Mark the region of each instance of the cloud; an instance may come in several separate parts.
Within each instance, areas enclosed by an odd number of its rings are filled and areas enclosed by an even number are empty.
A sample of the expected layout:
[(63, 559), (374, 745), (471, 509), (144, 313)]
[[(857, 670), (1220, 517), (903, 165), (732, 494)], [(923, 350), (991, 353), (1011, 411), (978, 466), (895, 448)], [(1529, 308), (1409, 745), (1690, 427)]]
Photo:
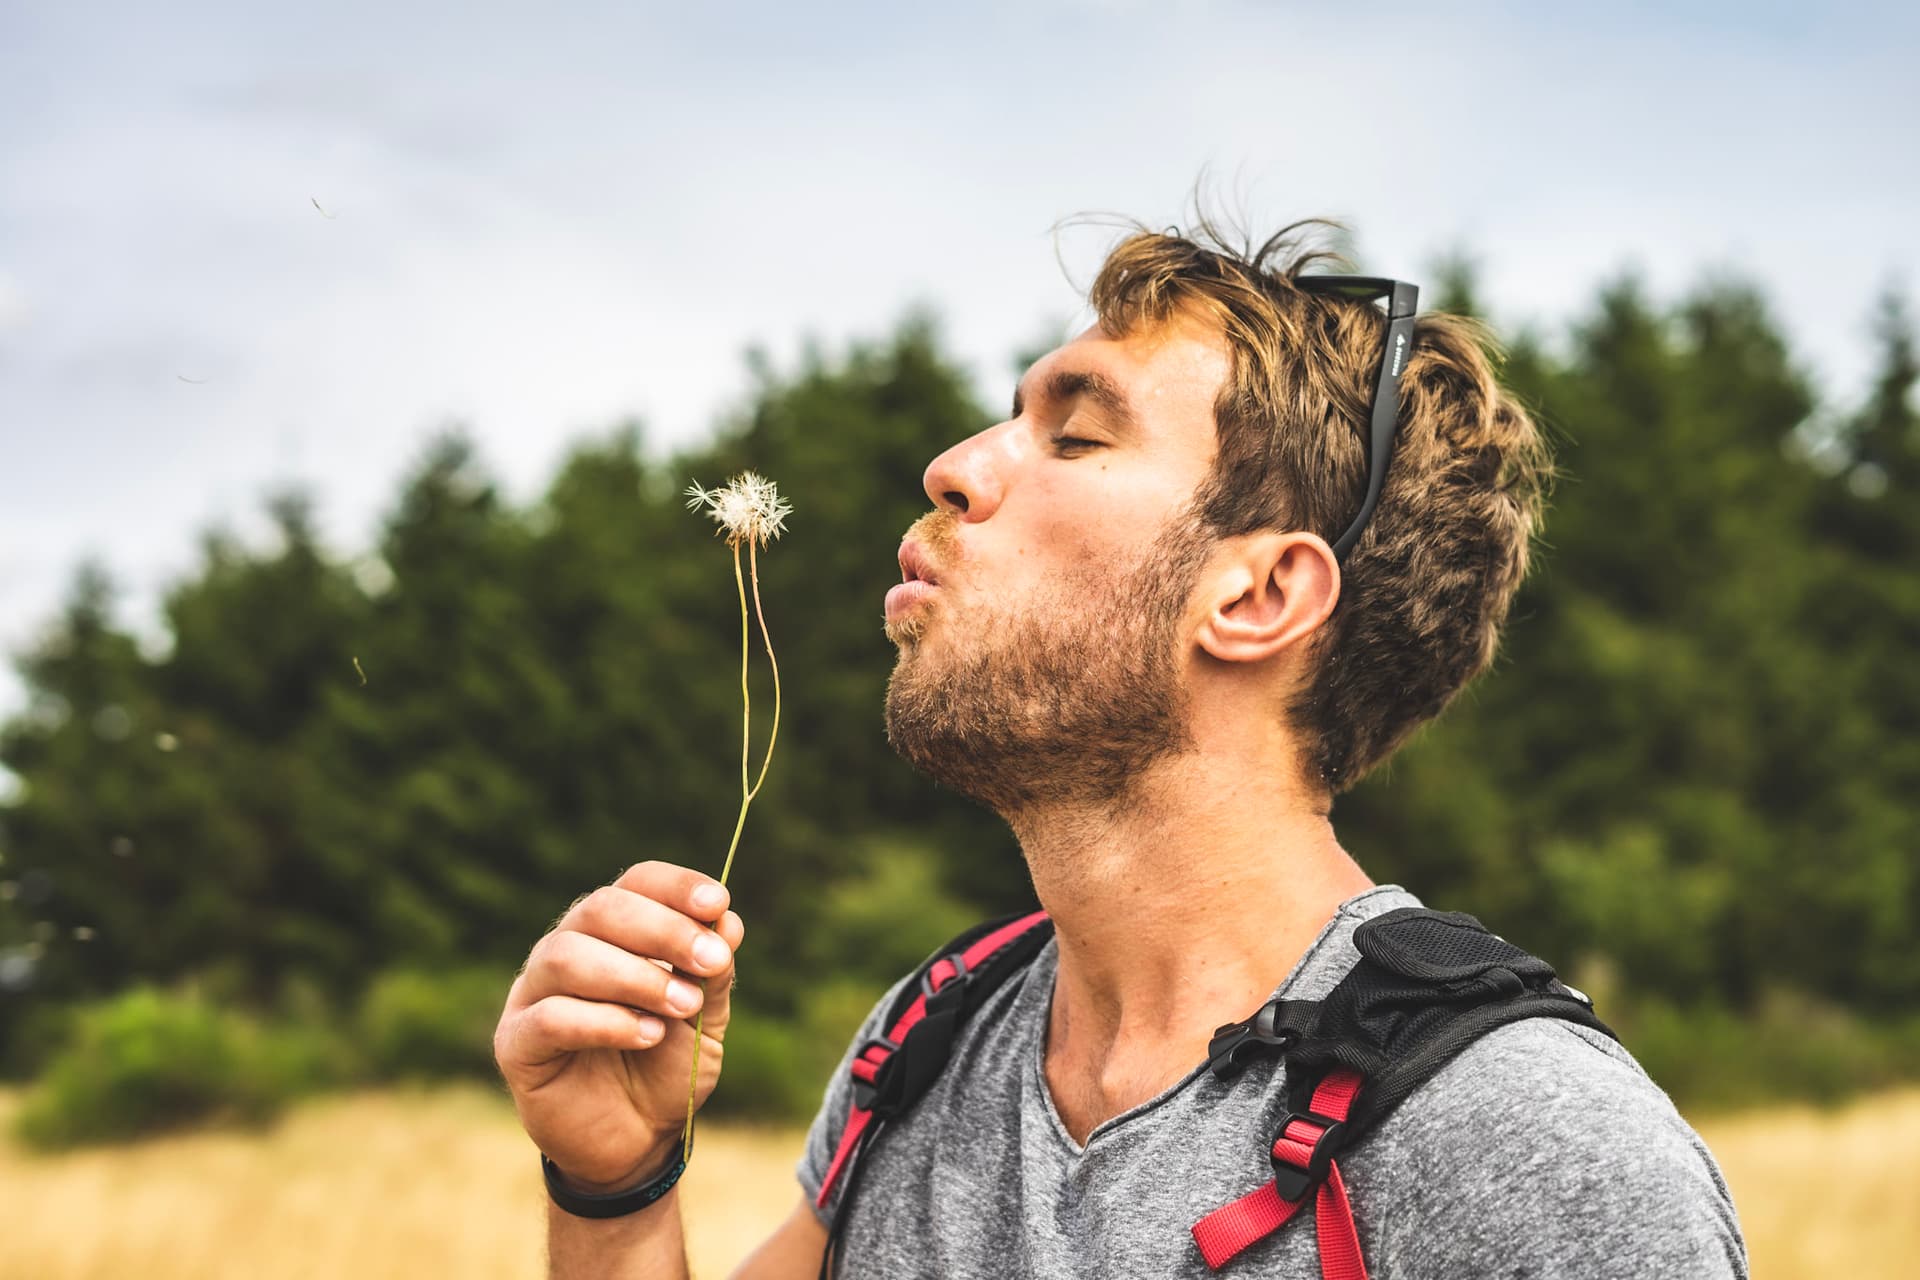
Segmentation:
[(24, 333), (32, 321), (33, 309), (25, 287), (10, 274), (0, 270), (0, 343), (15, 334)]
[[(1351, 217), (1365, 267), (1415, 278), (1442, 247), (1475, 252), (1496, 318), (1560, 323), (1626, 261), (1642, 262), (1656, 293), (1686, 288), (1709, 264), (1731, 265), (1761, 282), (1803, 352), (1841, 393), (1858, 388), (1867, 353), (1859, 322), (1887, 271), (1919, 275), (1908, 235), (1920, 189), (1901, 129), (1920, 113), (1894, 13), (1785, 28), (1780, 15), (1397, 8), (1369, 15), (1223, 1), (1174, 11), (1113, 0), (912, 11), (816, 6), (578, 6), (530, 20), (518, 6), (482, 3), (445, 15), (345, 1), (307, 10), (121, 5), (110, 22), (47, 3), (0, 52), (0, 240), (12, 258), (0, 277), (0, 541), (13, 557), (0, 584), (0, 647), (46, 616), (82, 550), (96, 549), (131, 582), (130, 612), (192, 563), (195, 531), (213, 518), (244, 523), (269, 485), (300, 478), (319, 490), (323, 530), (343, 550), (359, 550), (422, 436), (453, 418), (468, 423), (512, 492), (534, 489), (570, 438), (641, 413), (655, 445), (692, 440), (744, 386), (739, 352), (756, 343), (783, 361), (810, 334), (829, 344), (883, 330), (915, 299), (932, 302), (992, 407), (1007, 399), (1007, 355), (1080, 304), (1054, 257), (1052, 222), (1083, 208), (1174, 220), (1201, 166), (1245, 182), (1256, 227), (1322, 212)], [(1061, 252), (1084, 283), (1109, 233), (1067, 234)]]

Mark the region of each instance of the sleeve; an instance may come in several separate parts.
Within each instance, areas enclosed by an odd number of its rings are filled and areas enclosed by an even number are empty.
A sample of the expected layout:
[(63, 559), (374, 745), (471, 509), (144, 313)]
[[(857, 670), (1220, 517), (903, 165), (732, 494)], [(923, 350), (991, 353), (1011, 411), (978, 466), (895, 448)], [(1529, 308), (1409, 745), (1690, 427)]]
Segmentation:
[[(1398, 1196), (1384, 1187), (1394, 1212), (1373, 1224), (1380, 1273), (1403, 1277), (1563, 1277), (1575, 1280), (1653, 1276), (1748, 1279), (1747, 1253), (1727, 1183), (1704, 1142), (1627, 1052), (1600, 1034), (1544, 1018), (1498, 1028), (1459, 1055), (1386, 1120), (1402, 1149), (1417, 1153), (1418, 1176)], [(1365, 1213), (1356, 1187), (1355, 1215)]]
[[(912, 973), (899, 980), (878, 1000), (846, 1047), (825, 1087), (821, 1105), (810, 1125), (804, 1150), (796, 1168), (798, 1179), (810, 1204), (815, 1202), (837, 1149), (846, 1124), (851, 1103), (851, 1063), (857, 1048), (868, 1040), (885, 1032), (884, 1018), (897, 997), (914, 978)], [(823, 1225), (831, 1226), (832, 1208), (814, 1204), (814, 1212)]]

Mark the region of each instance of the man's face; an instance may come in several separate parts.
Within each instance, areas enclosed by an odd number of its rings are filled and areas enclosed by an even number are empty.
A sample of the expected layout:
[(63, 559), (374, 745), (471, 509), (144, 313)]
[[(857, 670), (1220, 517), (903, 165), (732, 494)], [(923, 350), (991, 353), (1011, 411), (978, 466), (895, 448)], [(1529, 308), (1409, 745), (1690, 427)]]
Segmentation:
[(1074, 800), (1103, 805), (1123, 795), (1151, 763), (1188, 746), (1184, 641), (1192, 588), (1209, 549), (1189, 514), (1194, 493), (1208, 473), (1215, 451), (1214, 401), (1231, 368), (1226, 340), (1197, 323), (1182, 322), (1119, 340), (1094, 327), (1031, 366), (1016, 392), (1013, 417), (955, 445), (931, 462), (923, 482), (937, 509), (909, 529), (902, 559), (935, 585), (907, 582), (889, 592), (886, 633), (901, 649), (885, 700), (889, 740), (898, 752), (932, 778), (1008, 816), (1039, 802)]

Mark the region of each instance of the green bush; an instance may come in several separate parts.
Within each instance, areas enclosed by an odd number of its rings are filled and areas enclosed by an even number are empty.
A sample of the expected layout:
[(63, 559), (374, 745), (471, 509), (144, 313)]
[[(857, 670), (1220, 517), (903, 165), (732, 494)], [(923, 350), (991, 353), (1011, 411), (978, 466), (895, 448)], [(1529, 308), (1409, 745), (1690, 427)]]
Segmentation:
[(272, 1117), (290, 1098), (337, 1082), (343, 1075), (342, 1057), (324, 1031), (267, 1025), (234, 1011), (218, 1008), (193, 991), (167, 992), (143, 986), (74, 1012), (66, 1043), (51, 1058), (37, 1083), (27, 1093), (16, 1121), (20, 1138), (43, 1149), (118, 1140), (201, 1123), (260, 1123)]
[(736, 1006), (726, 1038), (721, 1082), (702, 1111), (702, 1115), (779, 1122), (802, 1121), (811, 1118), (825, 1074), (811, 1081), (814, 1056), (802, 1030), (791, 1022), (761, 1015)]
[(708, 1114), (804, 1124), (815, 1115), (832, 1072), (883, 988), (870, 982), (836, 980), (823, 983), (807, 996), (798, 1019), (781, 1019), (736, 1005), (727, 1036), (722, 1081), (705, 1110)]
[(513, 977), (497, 968), (469, 968), (437, 971), (401, 970), (384, 973), (370, 985), (359, 1004), (356, 1025), (360, 1053), (368, 1073), (380, 1080), (458, 1077), (496, 1078), (491, 1038)]
[[(867, 1007), (885, 987), (915, 969), (936, 948), (987, 916), (948, 891), (944, 885), (934, 850), (915, 842), (877, 837), (863, 842), (857, 853), (857, 872), (828, 886), (808, 907), (813, 921), (806, 938), (801, 959), (815, 982), (855, 979), (870, 991)], [(752, 966), (760, 958), (749, 956), (742, 966)]]
[(74, 1006), (55, 1002), (33, 1002), (21, 1007), (0, 1010), (0, 1081), (25, 1084), (38, 1077), (58, 1049), (70, 1038)]
[(1764, 1105), (1789, 1098), (1836, 1103), (1855, 1093), (1914, 1079), (1920, 1072), (1920, 1019), (1868, 1023), (1850, 1012), (1796, 992), (1776, 989), (1752, 1013), (1739, 1014), (1709, 1003), (1685, 1006), (1650, 997), (1618, 1004), (1608, 1020), (1647, 1072), (1689, 1113)]

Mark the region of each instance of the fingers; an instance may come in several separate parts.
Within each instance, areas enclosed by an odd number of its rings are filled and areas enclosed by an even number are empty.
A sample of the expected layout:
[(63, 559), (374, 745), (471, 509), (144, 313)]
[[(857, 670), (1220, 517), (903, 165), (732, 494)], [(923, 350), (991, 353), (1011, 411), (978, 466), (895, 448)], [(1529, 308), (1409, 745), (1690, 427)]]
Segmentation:
[(627, 888), (620, 882), (601, 888), (578, 901), (557, 924), (555, 932), (572, 931), (599, 938), (634, 954), (666, 962), (679, 970), (703, 977), (718, 975), (732, 965), (732, 944), (706, 926), (706, 922), (723, 917), (725, 890), (709, 880), (703, 885), (720, 893), (721, 909), (699, 915), (689, 914), (684, 903), (698, 895), (690, 891), (678, 894), (681, 905)]
[(737, 951), (744, 938), (744, 925), (740, 916), (730, 910), (725, 912), (716, 926), (716, 930), (731, 951)]
[(660, 1042), (666, 1033), (663, 1020), (618, 1004), (598, 1002), (553, 994), (539, 1000), (502, 1023), (495, 1049), (497, 1060), (535, 1065), (576, 1050), (598, 1048), (625, 1050), (646, 1049)]
[(630, 869), (616, 881), (579, 898), (533, 950), (510, 998), (509, 1008), (522, 1009), (554, 994), (623, 1004), (672, 1017), (688, 1017), (702, 1009), (700, 984), (724, 992), (732, 981), (734, 951), (745, 934), (738, 915), (725, 909), (727, 891), (707, 876), (665, 863), (643, 863)]
[(701, 922), (710, 923), (718, 919), (730, 902), (728, 891), (714, 879), (688, 868), (657, 861), (637, 863), (621, 875), (612, 886), (653, 900)]
[(651, 1049), (673, 1034), (672, 1019), (692, 1023), (699, 1014), (704, 1038), (721, 1039), (729, 1018), (735, 951), (744, 938), (744, 923), (727, 906), (727, 891), (711, 878), (688, 869), (654, 861), (633, 866), (615, 882), (580, 897), (534, 948), (509, 994), (506, 1013), (497, 1029), (497, 1056), (531, 1065), (580, 1049)]
[(703, 1004), (700, 986), (644, 956), (585, 932), (561, 928), (537, 943), (523, 980), (520, 996), (524, 1005), (531, 1005), (550, 996), (560, 995), (625, 1005), (674, 1018), (691, 1017)]

